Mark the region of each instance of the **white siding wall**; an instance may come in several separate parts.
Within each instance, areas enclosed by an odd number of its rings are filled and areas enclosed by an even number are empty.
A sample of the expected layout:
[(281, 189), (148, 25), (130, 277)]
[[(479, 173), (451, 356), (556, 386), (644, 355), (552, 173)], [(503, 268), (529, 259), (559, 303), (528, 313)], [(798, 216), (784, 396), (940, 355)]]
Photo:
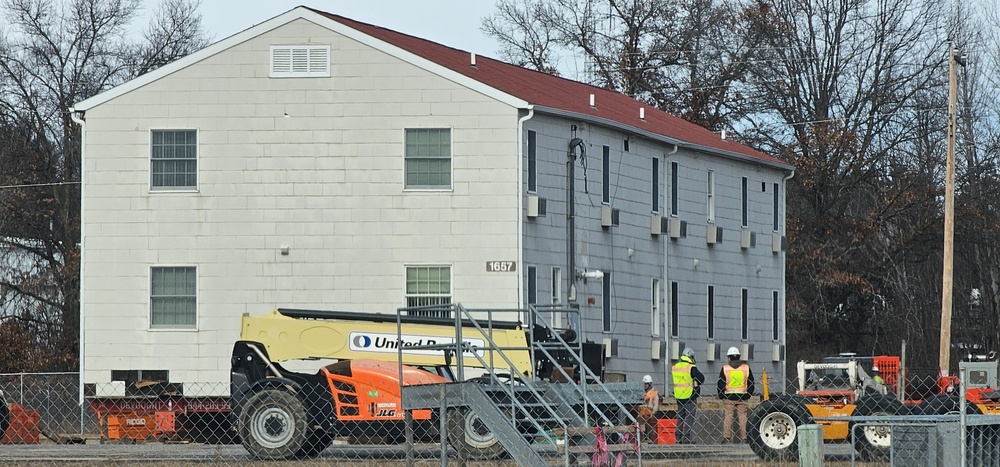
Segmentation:
[[(404, 263), (450, 264), (453, 268), (453, 298), (469, 306), (517, 307), (520, 303), (517, 273), (486, 273), (486, 260), (518, 260), (517, 110), (306, 21), (299, 20), (239, 45), (97, 107), (87, 112), (84, 263), (84, 382), (109, 382), (111, 369), (169, 369), (171, 382), (204, 383), (228, 392), (228, 373), (230, 348), (238, 336), (241, 313), (261, 314), (279, 306), (392, 313), (403, 304)], [(198, 319), (196, 331), (149, 331), (149, 268), (154, 265), (195, 265), (198, 269)], [(452, 127), (453, 191), (417, 192), (403, 190), (403, 129), (409, 127)], [(149, 189), (149, 139), (150, 129), (198, 129), (198, 192), (152, 194)], [(331, 43), (332, 78), (268, 79), (270, 44), (320, 44)], [(279, 254), (283, 244), (291, 248), (288, 256)]]

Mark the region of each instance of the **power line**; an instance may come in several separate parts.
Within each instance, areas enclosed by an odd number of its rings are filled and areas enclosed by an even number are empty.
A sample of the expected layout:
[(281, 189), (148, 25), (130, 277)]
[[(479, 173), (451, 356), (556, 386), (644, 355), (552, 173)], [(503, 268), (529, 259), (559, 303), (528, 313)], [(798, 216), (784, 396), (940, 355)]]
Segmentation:
[(0, 185), (0, 190), (5, 189), (27, 188), (38, 187), (60, 186), (67, 185), (78, 185), (82, 183), (78, 181), (73, 182), (63, 182), (41, 183), (33, 184), (11, 185)]

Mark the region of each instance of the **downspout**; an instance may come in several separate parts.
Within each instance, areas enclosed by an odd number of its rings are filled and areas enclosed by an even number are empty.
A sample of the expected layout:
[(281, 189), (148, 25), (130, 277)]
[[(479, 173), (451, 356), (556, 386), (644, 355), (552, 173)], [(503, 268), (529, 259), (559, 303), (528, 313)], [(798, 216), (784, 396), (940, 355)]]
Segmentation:
[[(518, 119), (517, 130), (518, 156), (517, 169), (517, 179), (518, 183), (517, 202), (517, 227), (518, 233), (516, 243), (519, 264), (524, 265), (524, 260), (523, 241), (525, 234), (523, 208), (526, 189), (523, 178), (524, 162), (526, 155), (524, 149), (524, 131), (523, 126), (525, 122), (533, 117), (534, 107), (530, 105), (527, 108), (528, 112), (525, 116)], [(517, 285), (518, 295), (516, 308), (521, 308), (522, 301), (526, 302), (526, 293), (524, 283), (524, 275), (527, 271), (526, 266), (523, 271), (517, 274)], [(529, 316), (525, 316), (521, 318), (525, 326), (529, 325)]]
[[(785, 311), (782, 315), (781, 330), (782, 343), (787, 346), (786, 322), (787, 311), (786, 288), (787, 252), (782, 252), (781, 285), (781, 292), (782, 306)], [(787, 176), (783, 177), (782, 182), (782, 186), (784, 190), (783, 195), (782, 205), (785, 209), (784, 221), (782, 223), (782, 236), (785, 237), (787, 243), (787, 182), (795, 176), (795, 169), (793, 168)], [(786, 357), (781, 366), (782, 382), (787, 385), (787, 347), (786, 348)]]
[[(568, 145), (567, 162), (567, 267), (570, 281), (570, 285), (567, 296), (568, 303), (572, 305), (576, 303), (576, 281), (578, 276), (575, 264), (575, 176), (576, 148), (580, 148), (580, 154), (585, 157), (585, 142), (580, 138), (576, 137), (576, 125), (572, 125), (572, 137)], [(580, 327), (577, 331), (582, 340), (583, 334), (582, 317), (578, 317), (580, 321)]]
[(83, 423), (85, 419), (83, 412), (84, 401), (85, 348), (86, 342), (84, 338), (85, 320), (84, 306), (85, 302), (85, 293), (84, 283), (86, 262), (84, 260), (85, 219), (86, 213), (84, 205), (86, 199), (84, 195), (86, 171), (86, 160), (85, 156), (86, 150), (85, 111), (76, 111), (72, 106), (69, 110), (72, 121), (81, 126), (81, 135), (80, 188), (81, 192), (80, 211), (81, 222), (80, 227), (80, 242), (78, 247), (80, 254), (80, 275), (79, 302), (79, 375), (80, 375), (78, 400), (81, 408), (80, 428), (82, 433), (84, 428)]
[[(667, 348), (665, 350), (666, 358), (663, 359), (663, 382), (672, 381), (672, 367), (670, 355), (670, 350), (673, 338), (670, 332), (672, 323), (668, 323), (668, 319), (662, 319), (660, 325), (664, 327), (661, 331), (665, 337), (664, 341)], [(669, 241), (663, 241), (663, 279), (662, 286), (667, 296), (665, 300), (670, 302), (671, 298), (670, 294), (671, 288), (669, 262)], [(664, 171), (669, 174), (669, 157), (677, 153), (680, 147), (675, 144), (672, 150), (664, 154)], [(664, 205), (663, 209), (669, 218), (669, 211), (670, 207)], [(664, 384), (665, 390), (669, 393), (670, 385)], [(673, 313), (668, 313), (666, 317), (671, 317)], [(667, 307), (660, 306), (661, 311)]]

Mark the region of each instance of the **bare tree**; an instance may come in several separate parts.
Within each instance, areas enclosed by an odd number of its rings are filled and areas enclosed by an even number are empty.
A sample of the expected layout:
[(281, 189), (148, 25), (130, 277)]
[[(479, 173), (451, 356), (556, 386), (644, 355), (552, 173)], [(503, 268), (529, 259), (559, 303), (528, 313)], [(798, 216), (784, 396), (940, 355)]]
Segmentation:
[[(0, 144), (3, 167), (0, 177), (0, 307), (3, 314), (0, 339), (23, 334), (16, 330), (27, 330), (33, 338), (28, 346), (19, 344), (20, 358), (0, 360), (0, 371), (71, 369), (77, 365), (79, 336), (80, 243), (80, 131), (68, 111), (73, 104), (205, 46), (207, 40), (201, 27), (197, 1), (167, 0), (160, 5), (141, 39), (130, 40), (129, 28), (141, 7), (139, 0), (3, 0), (0, 9), (9, 27), (0, 34)], [(12, 342), (0, 342), (0, 347), (9, 348)]]
[(551, 73), (562, 65), (556, 62), (556, 57), (567, 57), (572, 63), (583, 67), (583, 80), (597, 86), (614, 89), (681, 116), (691, 121), (716, 130), (732, 128), (731, 123), (744, 117), (746, 100), (737, 85), (751, 66), (750, 57), (761, 36), (744, 29), (745, 17), (760, 15), (756, 6), (744, 6), (737, 0), (501, 0), (496, 13), (483, 21), (483, 31), (500, 41), (502, 57), (514, 63)]

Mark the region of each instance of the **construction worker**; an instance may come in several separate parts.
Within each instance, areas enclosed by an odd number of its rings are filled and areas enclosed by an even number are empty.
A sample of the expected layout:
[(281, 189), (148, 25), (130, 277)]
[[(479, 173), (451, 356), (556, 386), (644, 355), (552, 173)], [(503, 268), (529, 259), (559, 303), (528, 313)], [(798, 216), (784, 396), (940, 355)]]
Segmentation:
[(884, 379), (880, 376), (879, 371), (880, 371), (878, 367), (873, 365), (872, 369), (874, 382), (880, 385), (885, 385), (885, 383)]
[(645, 375), (642, 379), (645, 391), (644, 402), (638, 409), (637, 414), (637, 421), (642, 428), (644, 440), (643, 441), (652, 443), (656, 441), (656, 420), (654, 417), (655, 413), (659, 411), (659, 407), (660, 399), (658, 391), (654, 388), (651, 375)]
[(690, 444), (694, 442), (694, 425), (697, 407), (697, 398), (700, 391), (700, 387), (705, 381), (704, 375), (698, 369), (695, 363), (694, 352), (691, 348), (685, 348), (679, 360), (672, 368), (672, 375), (674, 390), (674, 396), (678, 404), (677, 417), (676, 438), (677, 444)]
[(733, 433), (732, 424), (735, 412), (739, 425), (739, 434), (741, 442), (746, 443), (747, 439), (746, 425), (747, 421), (747, 405), (745, 401), (749, 400), (755, 389), (754, 377), (750, 368), (747, 364), (741, 361), (740, 351), (735, 347), (730, 347), (727, 352), (728, 362), (720, 371), (718, 383), (718, 395), (724, 402), (723, 435), (723, 443), (731, 442)]

